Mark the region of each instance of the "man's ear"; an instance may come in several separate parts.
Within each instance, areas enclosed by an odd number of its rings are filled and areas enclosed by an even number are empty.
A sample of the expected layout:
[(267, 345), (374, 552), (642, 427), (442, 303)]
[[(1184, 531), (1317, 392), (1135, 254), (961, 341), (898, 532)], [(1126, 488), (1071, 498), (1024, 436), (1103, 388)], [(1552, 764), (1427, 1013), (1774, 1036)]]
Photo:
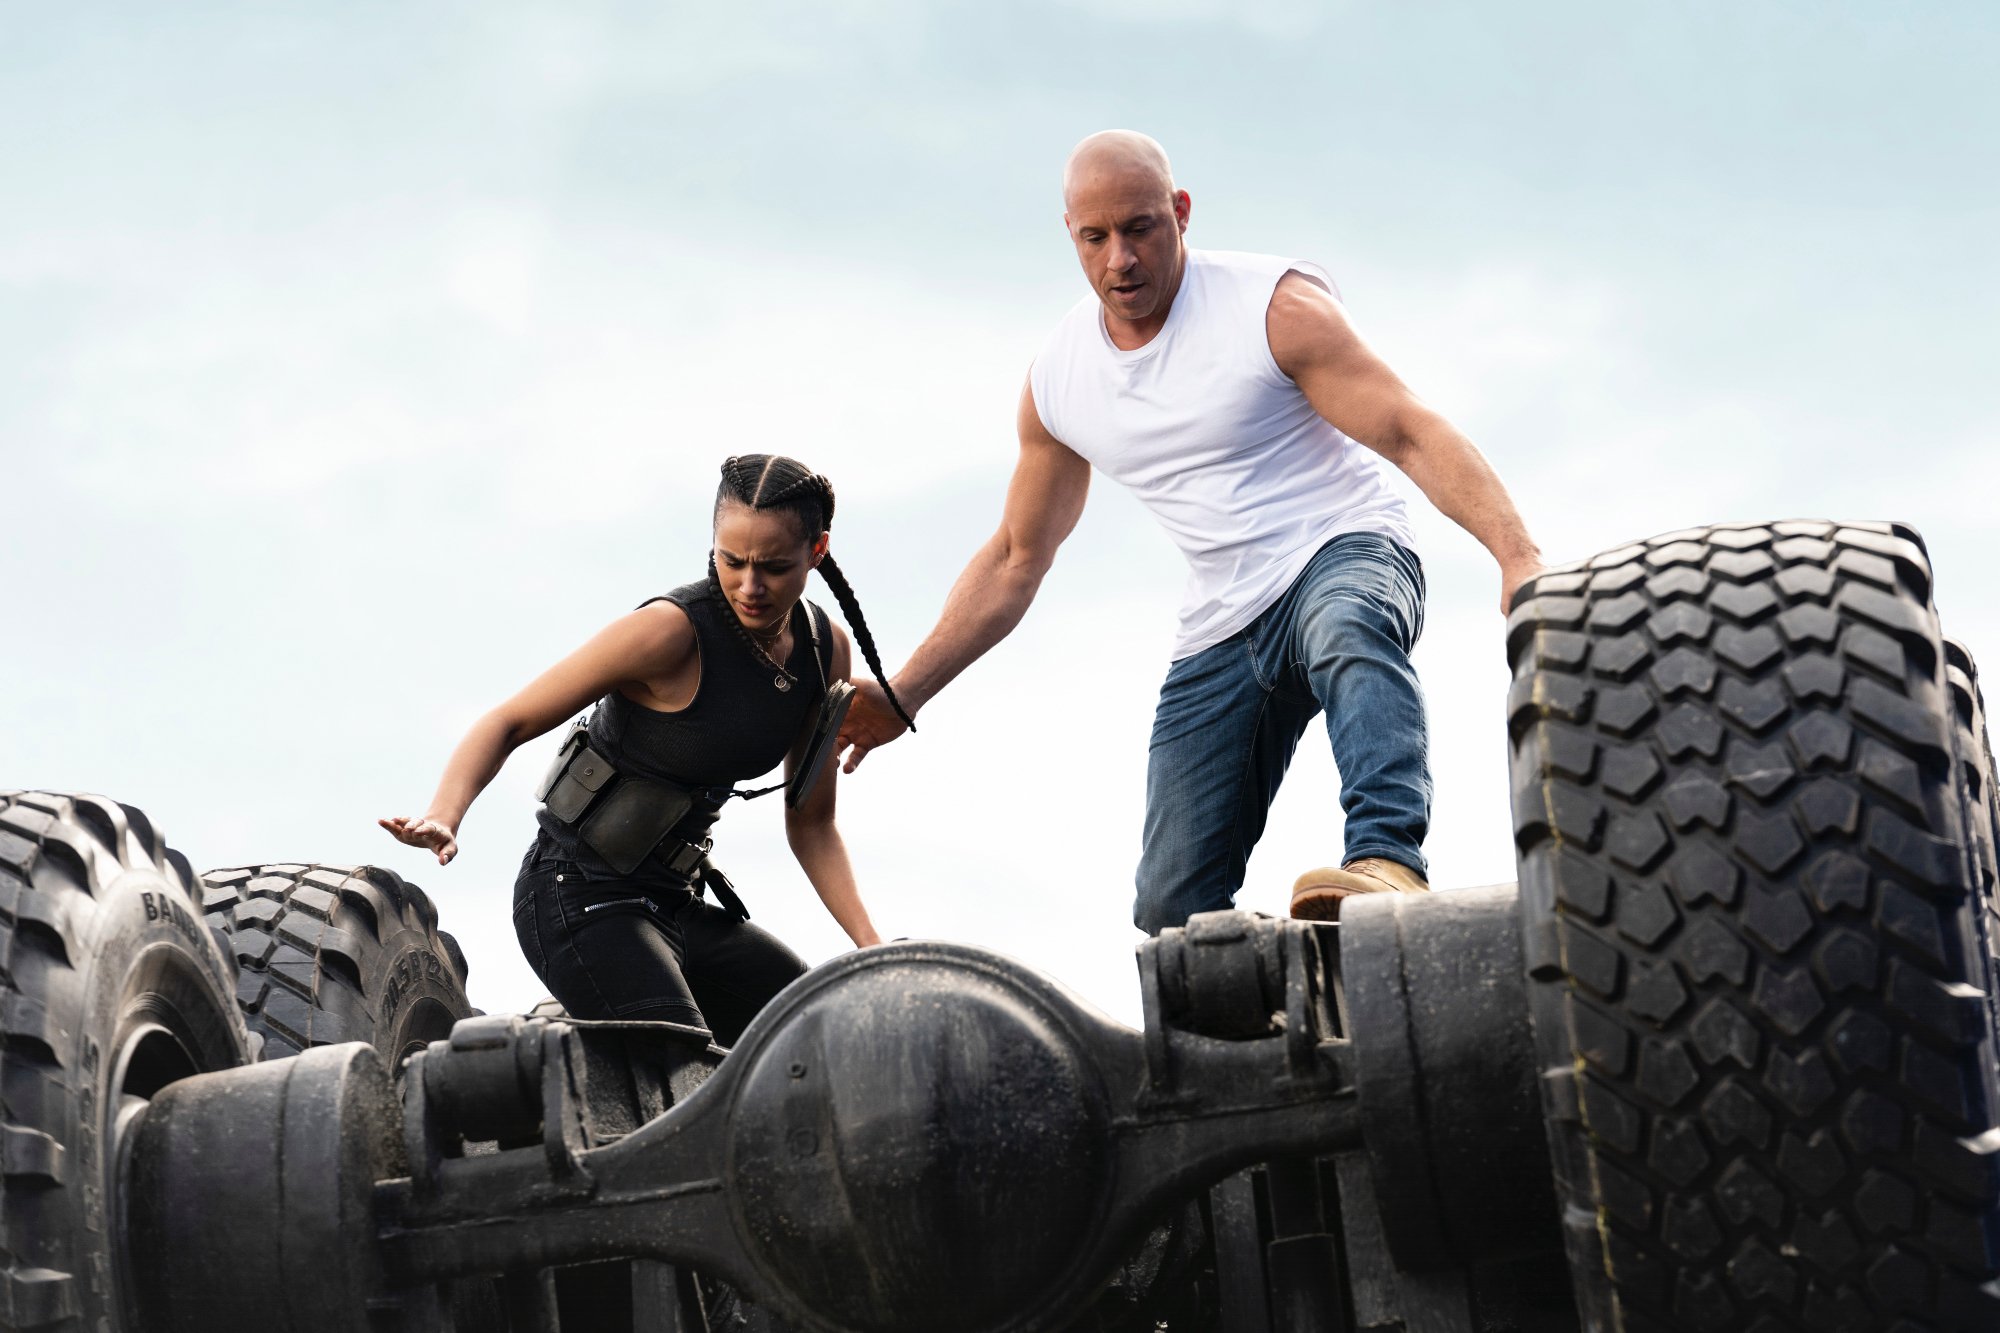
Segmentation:
[(1185, 190), (1178, 190), (1174, 197), (1174, 212), (1179, 230), (1184, 234), (1188, 225), (1191, 213), (1191, 195)]

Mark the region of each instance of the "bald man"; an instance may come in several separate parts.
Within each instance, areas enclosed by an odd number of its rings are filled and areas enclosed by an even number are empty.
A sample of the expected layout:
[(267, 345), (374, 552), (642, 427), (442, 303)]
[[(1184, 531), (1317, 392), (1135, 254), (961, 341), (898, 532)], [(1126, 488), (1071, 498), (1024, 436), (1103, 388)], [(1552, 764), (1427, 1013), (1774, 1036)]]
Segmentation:
[[(913, 712), (1018, 624), (1084, 506), (1092, 466), (1133, 490), (1169, 532), (1191, 565), (1179, 629), (1152, 731), (1135, 923), (1150, 933), (1231, 904), (1298, 739), (1322, 711), (1342, 784), (1344, 862), (1301, 875), (1292, 894), (1294, 916), (1333, 920), (1343, 898), (1360, 892), (1424, 891), (1431, 791), (1424, 706), (1409, 656), (1423, 624), (1424, 580), (1401, 500), (1386, 478), (1385, 462), (1399, 467), (1437, 508), (1469, 531), (1499, 562), (1502, 613), (1519, 585), (1542, 568), (1540, 554), (1498, 477), (1470, 440), (1414, 395), (1356, 334), (1324, 269), (1301, 259), (1187, 248), (1191, 196), (1176, 186), (1161, 145), (1133, 131), (1106, 131), (1083, 140), (1064, 169), (1065, 225), (1092, 291), (1059, 324), (1033, 363), (1017, 409), (1020, 452), (999, 528), (958, 578), (937, 625), (892, 683)], [(840, 740), (850, 746), (847, 768), (904, 729), (873, 682), (865, 681)]]

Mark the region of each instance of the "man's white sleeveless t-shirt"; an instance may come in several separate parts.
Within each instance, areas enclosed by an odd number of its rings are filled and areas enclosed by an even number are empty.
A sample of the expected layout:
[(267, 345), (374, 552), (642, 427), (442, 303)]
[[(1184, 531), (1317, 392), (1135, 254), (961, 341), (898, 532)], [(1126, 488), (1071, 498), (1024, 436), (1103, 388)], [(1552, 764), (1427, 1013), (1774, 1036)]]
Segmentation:
[(1329, 538), (1349, 532), (1372, 532), (1413, 547), (1404, 505), (1386, 477), (1387, 463), (1321, 418), (1295, 383), (1276, 365), (1268, 343), (1267, 311), (1279, 278), (1294, 269), (1334, 288), (1324, 270), (1310, 262), (1237, 252), (1189, 250), (1183, 279), (1162, 330), (1143, 347), (1127, 352), (1110, 343), (1095, 293), (1074, 306), (1044, 344), (1031, 370), (1030, 385), (1038, 416), (1051, 435), (1137, 495), (1179, 546), (1191, 566), (1172, 657), (1178, 661), (1235, 634), (1280, 597)]

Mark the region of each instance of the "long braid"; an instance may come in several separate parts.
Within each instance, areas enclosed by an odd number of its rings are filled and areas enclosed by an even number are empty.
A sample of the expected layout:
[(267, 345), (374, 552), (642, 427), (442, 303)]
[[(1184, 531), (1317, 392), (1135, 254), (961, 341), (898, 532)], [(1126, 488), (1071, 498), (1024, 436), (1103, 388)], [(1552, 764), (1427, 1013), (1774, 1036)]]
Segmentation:
[(817, 570), (833, 592), (845, 618), (853, 630), (864, 657), (897, 715), (912, 732), (916, 730), (914, 722), (890, 686), (872, 635), (867, 626), (856, 598), (845, 576), (829, 553), (823, 558)]
[[(791, 458), (773, 455), (730, 456), (724, 463), (716, 505), (718, 511), (730, 499), (757, 510), (783, 509), (796, 514), (808, 539), (829, 528), (835, 509), (835, 495), (830, 481)], [(915, 723), (890, 686), (875, 643), (850, 584), (829, 553), (817, 566), (855, 635), (865, 659), (900, 720), (914, 733)], [(720, 597), (722, 593), (712, 551), (708, 565), (711, 586)], [(744, 642), (755, 644), (733, 613), (730, 618)]]
[[(898, 699), (889, 683), (872, 634), (867, 625), (856, 596), (842, 571), (829, 552), (822, 557), (817, 570), (833, 592), (844, 617), (852, 628), (865, 659), (897, 715), (913, 734), (916, 729), (913, 719)], [(824, 505), (824, 522), (829, 528), (836, 504), (832, 483), (822, 474), (813, 473), (806, 478), (800, 488), (810, 487), (817, 492)]]

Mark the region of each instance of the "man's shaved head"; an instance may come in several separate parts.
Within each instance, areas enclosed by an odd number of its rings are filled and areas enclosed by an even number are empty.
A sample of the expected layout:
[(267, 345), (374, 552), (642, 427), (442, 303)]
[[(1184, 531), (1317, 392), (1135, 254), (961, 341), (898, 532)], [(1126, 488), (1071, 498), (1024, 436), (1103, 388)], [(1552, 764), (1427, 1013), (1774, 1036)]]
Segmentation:
[(1175, 190), (1170, 163), (1163, 147), (1149, 136), (1132, 130), (1112, 129), (1092, 134), (1081, 141), (1073, 150), (1066, 163), (1063, 178), (1063, 194), (1066, 208), (1072, 203), (1078, 191), (1116, 177), (1129, 187), (1143, 182), (1156, 184), (1161, 194), (1171, 196)]
[(1179, 285), (1185, 262), (1183, 239), (1191, 208), (1189, 195), (1175, 186), (1165, 150), (1151, 137), (1129, 130), (1107, 130), (1088, 136), (1072, 151), (1064, 170), (1064, 221), (1087, 279), (1104, 304), (1107, 320), (1118, 323), (1113, 335), (1147, 340), (1161, 325)]

